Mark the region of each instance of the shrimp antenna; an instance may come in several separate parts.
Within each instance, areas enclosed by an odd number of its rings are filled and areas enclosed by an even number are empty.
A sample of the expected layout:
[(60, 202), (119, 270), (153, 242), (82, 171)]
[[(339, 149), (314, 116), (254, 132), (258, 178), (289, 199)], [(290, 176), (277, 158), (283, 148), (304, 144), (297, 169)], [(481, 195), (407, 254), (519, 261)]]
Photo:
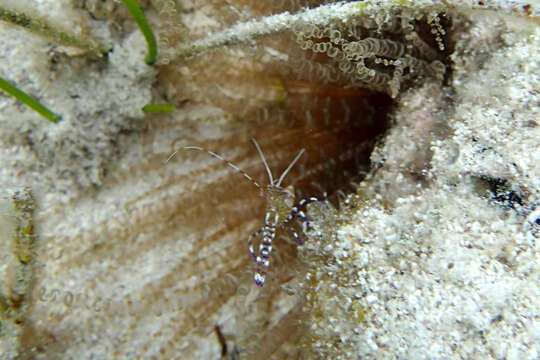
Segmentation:
[[(187, 146), (182, 148), (185, 150), (195, 150), (208, 153), (210, 155), (220, 160), (236, 171), (240, 173), (249, 181), (254, 184), (257, 188), (262, 189), (262, 188), (258, 182), (254, 180), (251, 176), (241, 169), (234, 164), (224, 158), (220, 155), (207, 149), (201, 147), (195, 146)], [(169, 156), (169, 157), (166, 161), (166, 162), (170, 160), (178, 151), (178, 150)]]
[(294, 165), (299, 159), (305, 151), (305, 149), (302, 149), (295, 158), (290, 164), (287, 168), (282, 174), (279, 179), (276, 185), (277, 186), (279, 187), (281, 183), (287, 174), (292, 168)]
[(273, 177), (270, 169), (265, 158), (259, 145), (255, 139), (253, 137), (252, 141), (254, 144), (262, 160), (268, 174), (270, 182), (270, 184), (274, 185)]

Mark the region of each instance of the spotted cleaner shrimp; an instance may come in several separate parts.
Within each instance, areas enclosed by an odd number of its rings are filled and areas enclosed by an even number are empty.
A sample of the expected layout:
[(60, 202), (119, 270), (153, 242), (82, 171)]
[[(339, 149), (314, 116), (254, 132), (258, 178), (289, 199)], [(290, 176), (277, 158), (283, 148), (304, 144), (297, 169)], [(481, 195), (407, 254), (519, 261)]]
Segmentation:
[[(260, 194), (265, 200), (265, 225), (250, 235), (248, 239), (248, 249), (256, 265), (254, 280), (257, 286), (264, 287), (265, 279), (270, 263), (270, 255), (273, 249), (272, 245), (277, 229), (285, 228), (294, 218), (298, 218), (303, 221), (306, 227), (311, 225), (303, 209), (308, 204), (312, 202), (321, 202), (317, 198), (311, 197), (300, 200), (296, 206), (294, 204), (295, 198), (293, 186), (289, 186), (285, 188), (281, 186), (284, 179), (306, 150), (302, 149), (284, 171), (278, 179), (274, 178), (262, 151), (256, 140), (251, 139), (263, 163), (269, 178), (269, 183), (264, 187), (262, 186), (244, 171), (218, 154), (198, 146), (191, 146), (183, 147), (184, 150), (195, 150), (205, 152), (225, 163), (236, 171), (240, 173), (260, 190)], [(287, 227), (297, 242), (301, 245), (303, 244), (297, 232), (292, 227)], [(259, 236), (263, 237), (258, 249), (258, 255), (254, 249), (253, 242)], [(178, 150), (170, 155), (166, 162), (176, 155)]]

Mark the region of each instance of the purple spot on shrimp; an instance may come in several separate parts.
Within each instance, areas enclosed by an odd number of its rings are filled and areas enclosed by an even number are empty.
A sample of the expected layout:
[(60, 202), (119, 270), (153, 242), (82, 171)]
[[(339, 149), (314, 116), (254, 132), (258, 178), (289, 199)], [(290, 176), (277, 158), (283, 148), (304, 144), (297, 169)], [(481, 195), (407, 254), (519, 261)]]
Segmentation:
[(264, 286), (264, 282), (265, 282), (264, 276), (260, 275), (259, 273), (255, 273), (254, 278), (255, 282), (257, 286), (262, 287)]

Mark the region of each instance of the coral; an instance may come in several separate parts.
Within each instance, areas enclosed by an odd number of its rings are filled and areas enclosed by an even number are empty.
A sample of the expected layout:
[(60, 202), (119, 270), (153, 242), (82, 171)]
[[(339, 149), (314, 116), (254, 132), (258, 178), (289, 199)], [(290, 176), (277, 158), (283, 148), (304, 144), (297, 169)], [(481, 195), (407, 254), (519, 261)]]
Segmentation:
[[(311, 266), (307, 273), (304, 287), (317, 289), (308, 293), (311, 333), (303, 341), (310, 350), (310, 358), (355, 358), (376, 359), (397, 358), (420, 359), (428, 355), (432, 358), (496, 358), (535, 359), (540, 352), (536, 331), (540, 314), (534, 304), (538, 302), (538, 235), (532, 223), (538, 218), (539, 167), (538, 126), (529, 120), (536, 118), (539, 110), (537, 101), (539, 40), (538, 31), (530, 24), (508, 22), (509, 26), (520, 26), (523, 32), (537, 34), (526, 38), (502, 26), (484, 33), (481, 40), (478, 30), (493, 26), (491, 21), (477, 16), (472, 27), (458, 38), (455, 57), (467, 60), (454, 67), (452, 93), (436, 92), (431, 83), (403, 95), (393, 119), (396, 123), (373, 153), (375, 169), (359, 186), (357, 194), (350, 197), (338, 216), (323, 212), (303, 255)], [(475, 56), (485, 60), (486, 47), (494, 50), (476, 73), (468, 71)], [(446, 96), (456, 101), (449, 109)], [(355, 315), (355, 308), (362, 308), (361, 316)]]

